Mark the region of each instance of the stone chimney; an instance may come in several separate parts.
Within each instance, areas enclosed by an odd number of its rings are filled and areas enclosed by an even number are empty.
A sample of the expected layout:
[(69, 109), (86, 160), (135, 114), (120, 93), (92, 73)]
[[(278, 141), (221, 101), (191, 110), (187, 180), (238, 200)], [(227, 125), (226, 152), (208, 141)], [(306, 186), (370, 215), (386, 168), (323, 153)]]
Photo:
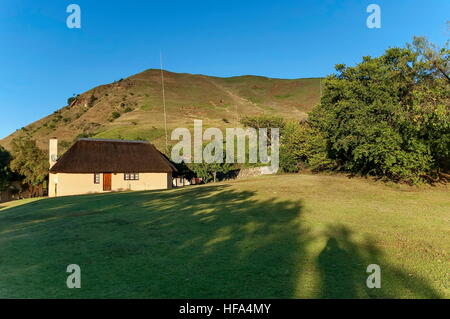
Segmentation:
[(50, 168), (52, 168), (54, 164), (55, 164), (57, 160), (58, 150), (58, 142), (57, 138), (53, 138), (49, 140), (49, 160)]

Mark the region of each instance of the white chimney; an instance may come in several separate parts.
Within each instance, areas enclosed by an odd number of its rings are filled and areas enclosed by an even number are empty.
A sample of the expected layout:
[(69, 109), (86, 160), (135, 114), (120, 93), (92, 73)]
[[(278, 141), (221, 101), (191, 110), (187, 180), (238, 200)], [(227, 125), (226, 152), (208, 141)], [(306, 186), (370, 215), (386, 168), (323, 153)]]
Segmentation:
[(52, 168), (54, 164), (55, 164), (57, 160), (58, 148), (58, 140), (55, 138), (53, 138), (49, 140), (49, 160), (50, 168)]

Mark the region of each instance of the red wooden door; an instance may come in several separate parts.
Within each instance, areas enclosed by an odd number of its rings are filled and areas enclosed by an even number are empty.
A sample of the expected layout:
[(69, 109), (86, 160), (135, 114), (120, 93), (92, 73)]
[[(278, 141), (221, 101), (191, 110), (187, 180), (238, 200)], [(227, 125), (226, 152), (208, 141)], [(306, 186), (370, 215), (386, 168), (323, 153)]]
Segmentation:
[(111, 191), (111, 173), (103, 173), (103, 190), (106, 191)]

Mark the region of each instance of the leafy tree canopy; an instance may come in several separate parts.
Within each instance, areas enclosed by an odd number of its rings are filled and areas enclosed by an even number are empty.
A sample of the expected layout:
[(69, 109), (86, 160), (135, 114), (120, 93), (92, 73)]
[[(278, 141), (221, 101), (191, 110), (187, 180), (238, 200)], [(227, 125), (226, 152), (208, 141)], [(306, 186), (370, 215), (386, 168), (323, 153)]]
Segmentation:
[(47, 177), (49, 165), (47, 157), (44, 151), (38, 148), (35, 141), (27, 138), (21, 138), (12, 140), (12, 151), (13, 159), (10, 164), (11, 170), (23, 176), (23, 182), (35, 187), (43, 184)]
[(223, 177), (232, 170), (234, 169), (235, 165), (231, 163), (226, 163), (226, 148), (224, 143), (223, 148), (223, 163), (218, 163), (214, 162), (212, 163), (208, 163), (204, 161), (201, 163), (190, 163), (186, 165), (191, 171), (195, 173), (196, 176), (202, 178), (203, 182), (207, 183), (211, 181), (216, 182), (218, 177), (218, 176)]
[(319, 106), (315, 108), (310, 116), (310, 123), (325, 136), (328, 156), (339, 164), (340, 168), (355, 173), (384, 176), (397, 181), (417, 182), (422, 179), (432, 178), (449, 169), (450, 141), (450, 88), (447, 73), (449, 62), (449, 52), (448, 48), (438, 50), (422, 38), (416, 38), (413, 44), (405, 48), (392, 48), (387, 50), (384, 55), (376, 58), (364, 57), (362, 62), (354, 67), (336, 65), (337, 74), (328, 76), (324, 82), (324, 92)]

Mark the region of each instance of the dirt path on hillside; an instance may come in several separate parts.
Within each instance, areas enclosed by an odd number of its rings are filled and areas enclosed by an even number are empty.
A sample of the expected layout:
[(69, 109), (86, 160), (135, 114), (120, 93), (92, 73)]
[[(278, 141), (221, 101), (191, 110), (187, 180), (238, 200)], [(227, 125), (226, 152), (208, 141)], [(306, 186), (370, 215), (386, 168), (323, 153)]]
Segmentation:
[(257, 104), (242, 97), (236, 94), (227, 88), (217, 83), (213, 80), (209, 78), (205, 77), (204, 78), (204, 79), (226, 93), (237, 103), (241, 105), (244, 104), (249, 104), (257, 107)]
[(235, 117), (237, 122), (239, 122), (240, 115), (239, 112), (238, 106), (249, 106), (260, 109), (259, 108), (259, 106), (255, 103), (238, 95), (229, 89), (219, 84), (212, 79), (207, 77), (203, 77), (204, 80), (213, 85), (230, 96), (235, 103), (235, 107), (234, 110), (227, 109), (228, 112), (233, 114)]

